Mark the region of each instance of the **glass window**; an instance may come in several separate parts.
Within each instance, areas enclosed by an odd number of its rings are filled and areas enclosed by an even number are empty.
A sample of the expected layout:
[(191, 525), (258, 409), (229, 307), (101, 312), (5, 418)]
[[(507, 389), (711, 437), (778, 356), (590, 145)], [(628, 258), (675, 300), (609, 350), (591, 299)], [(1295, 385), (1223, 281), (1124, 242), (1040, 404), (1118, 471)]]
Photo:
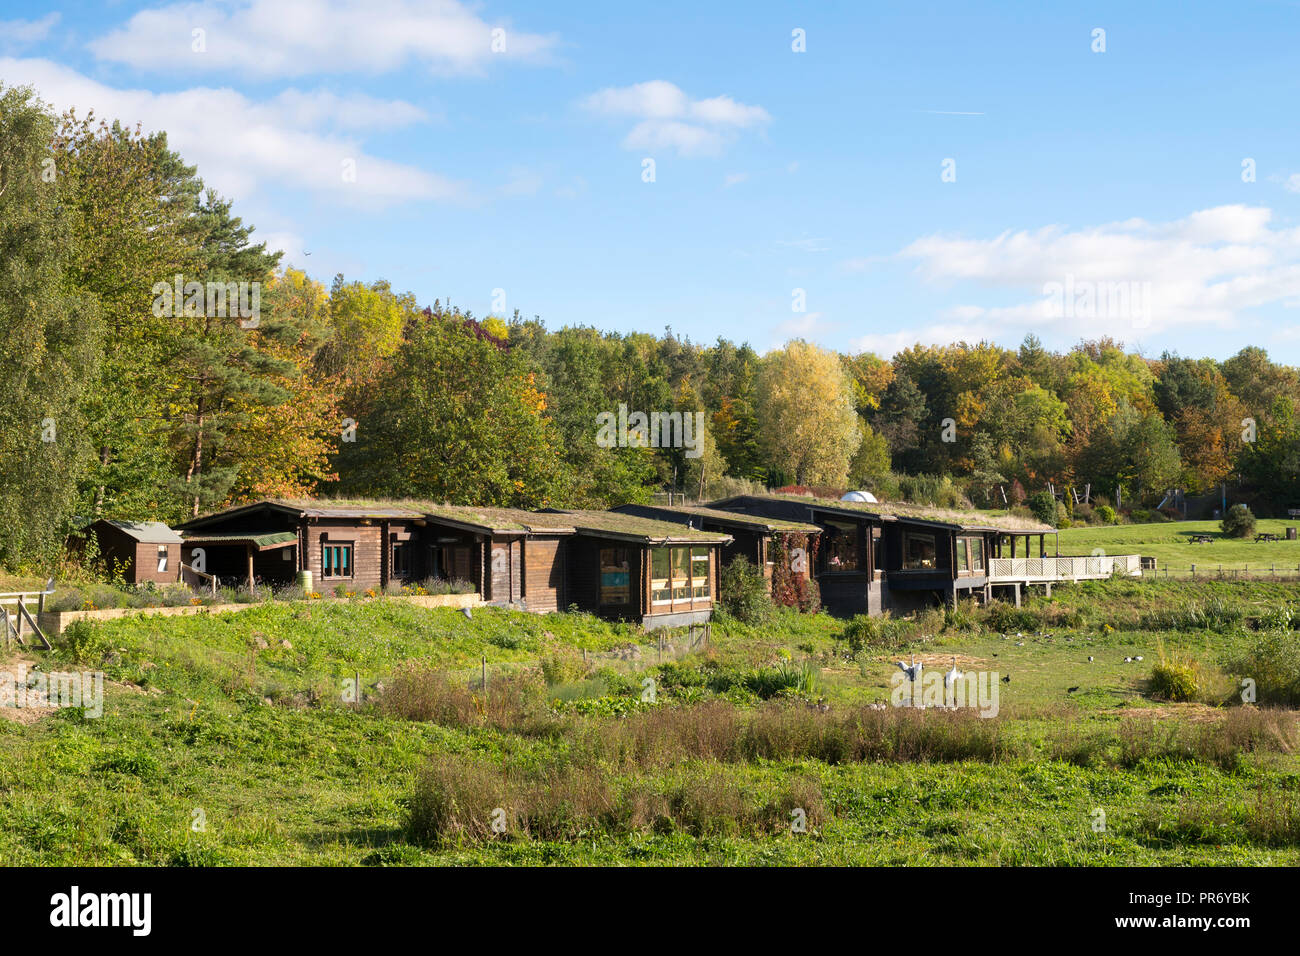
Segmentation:
[(969, 543), (969, 539), (959, 537), (956, 541), (956, 553), (957, 569), (959, 573), (967, 572), (969, 567), (967, 555), (967, 550)]
[(936, 567), (936, 553), (935, 536), (907, 533), (904, 538), (904, 552), (903, 569), (932, 569)]
[(820, 569), (824, 572), (844, 572), (857, 571), (859, 567), (859, 526), (855, 523), (827, 521), (822, 536), (819, 558)]
[(971, 550), (971, 566), (973, 570), (978, 572), (983, 570), (984, 566), (983, 555), (983, 538), (970, 538)]
[(166, 546), (159, 546), (157, 554), (157, 572), (166, 572), (168, 563), (168, 556)]
[(673, 547), (672, 552), (672, 578), (671, 582), (673, 601), (689, 600), (691, 595), (689, 557), (689, 549), (684, 547)]
[(691, 561), (692, 593), (694, 597), (708, 597), (710, 593), (709, 586), (709, 570), (710, 564), (708, 547), (692, 547), (690, 551)]
[(601, 548), (600, 553), (600, 603), (608, 605), (626, 605), (631, 603), (630, 594), (630, 568), (629, 551), (625, 548)]
[(352, 573), (352, 544), (327, 544), (323, 546), (322, 565), (322, 578), (341, 577), (350, 577)]
[(667, 603), (671, 601), (672, 594), (669, 583), (671, 560), (669, 548), (653, 548), (651, 554), (651, 597), (652, 603)]

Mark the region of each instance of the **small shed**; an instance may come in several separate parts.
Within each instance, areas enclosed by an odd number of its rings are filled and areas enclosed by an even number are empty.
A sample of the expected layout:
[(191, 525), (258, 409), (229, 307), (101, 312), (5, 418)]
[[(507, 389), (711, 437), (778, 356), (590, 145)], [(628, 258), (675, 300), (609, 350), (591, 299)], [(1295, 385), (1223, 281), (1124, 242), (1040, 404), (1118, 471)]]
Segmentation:
[(100, 556), (113, 572), (119, 572), (126, 582), (132, 584), (150, 583), (163, 584), (174, 583), (180, 580), (181, 547), (183, 539), (180, 534), (161, 522), (138, 522), (109, 519), (102, 519), (93, 523), (90, 528), (97, 541)]

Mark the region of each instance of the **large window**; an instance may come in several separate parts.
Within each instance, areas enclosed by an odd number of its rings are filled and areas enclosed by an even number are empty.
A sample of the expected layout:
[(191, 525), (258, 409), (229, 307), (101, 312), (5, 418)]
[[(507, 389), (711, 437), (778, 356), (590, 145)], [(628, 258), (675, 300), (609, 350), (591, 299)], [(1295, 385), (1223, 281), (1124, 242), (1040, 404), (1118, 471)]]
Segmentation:
[(709, 578), (710, 566), (709, 547), (668, 547), (651, 549), (651, 601), (655, 604), (663, 604), (695, 598), (708, 598), (711, 593)]
[(984, 570), (983, 543), (983, 538), (970, 538), (971, 562), (971, 570), (978, 573)]
[(166, 546), (159, 546), (157, 552), (157, 571), (164, 574), (168, 568), (168, 550)]
[(351, 577), (353, 573), (353, 544), (323, 544), (322, 561), (322, 578), (344, 578)]
[(403, 542), (395, 542), (392, 547), (391, 570), (392, 575), (398, 577), (406, 577), (410, 572), (410, 544)]
[(968, 548), (969, 539), (963, 538), (956, 538), (956, 561), (958, 574), (964, 574), (969, 572)]
[(983, 547), (983, 539), (979, 537), (957, 537), (955, 551), (956, 549), (957, 570), (958, 574), (981, 574), (984, 568)]
[(904, 541), (903, 570), (929, 570), (936, 568), (936, 544), (934, 535), (910, 533), (905, 534)]
[(709, 597), (710, 593), (709, 584), (709, 571), (710, 563), (708, 547), (691, 547), (691, 559), (692, 595), (696, 597)]
[(605, 605), (627, 605), (631, 603), (631, 574), (629, 549), (620, 547), (614, 548), (601, 548), (600, 553), (600, 604)]
[(820, 572), (826, 573), (858, 571), (860, 566), (859, 527), (856, 523), (830, 521), (825, 521), (819, 553)]

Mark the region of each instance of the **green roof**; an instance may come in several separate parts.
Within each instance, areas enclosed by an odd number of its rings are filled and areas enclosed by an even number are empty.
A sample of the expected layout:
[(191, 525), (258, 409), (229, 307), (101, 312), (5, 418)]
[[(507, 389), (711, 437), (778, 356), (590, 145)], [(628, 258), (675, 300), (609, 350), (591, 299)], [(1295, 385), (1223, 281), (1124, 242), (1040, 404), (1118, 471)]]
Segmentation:
[(730, 536), (715, 532), (707, 532), (669, 521), (663, 521), (617, 512), (584, 510), (561, 512), (562, 516), (570, 521), (579, 533), (613, 536), (643, 540), (649, 543), (656, 542), (687, 543), (691, 542), (725, 544), (731, 540)]
[(837, 509), (895, 518), (908, 518), (952, 525), (967, 529), (987, 529), (1005, 532), (1030, 533), (1056, 533), (1056, 529), (1034, 519), (999, 511), (983, 511), (939, 508), (903, 502), (855, 502), (788, 494), (734, 496), (737, 497), (754, 497), (796, 502), (820, 509)]
[(815, 524), (728, 511), (701, 506), (687, 505), (643, 505), (648, 509), (679, 514), (700, 519), (749, 527), (756, 531), (804, 533), (820, 533), (822, 529)]
[(185, 542), (191, 544), (239, 544), (252, 545), (260, 550), (276, 548), (296, 543), (298, 539), (296, 534), (292, 532), (205, 534), (200, 531), (186, 535)]

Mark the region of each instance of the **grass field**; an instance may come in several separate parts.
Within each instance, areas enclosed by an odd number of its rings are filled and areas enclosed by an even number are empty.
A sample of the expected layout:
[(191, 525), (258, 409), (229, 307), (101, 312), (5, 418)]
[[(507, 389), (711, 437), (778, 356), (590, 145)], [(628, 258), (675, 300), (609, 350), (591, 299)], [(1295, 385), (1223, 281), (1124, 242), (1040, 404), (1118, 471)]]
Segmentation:
[[(583, 615), (533, 615), (483, 608), (472, 615), (391, 603), (265, 606), (231, 616), (123, 619), (80, 631), (43, 668), (104, 668), (108, 681), (103, 718), (87, 718), (78, 710), (7, 712), (0, 722), (0, 850), (11, 864), (536, 864), (1300, 864), (1300, 745), (1294, 712), (1154, 700), (1147, 682), (1160, 655), (1192, 657), (1211, 668), (1253, 647), (1265, 616), (1300, 599), (1300, 589), (1283, 583), (1116, 581), (1065, 588), (1022, 609), (965, 607), (880, 626), (854, 651), (838, 619), (784, 613), (762, 627), (720, 621), (707, 651), (659, 665), (651, 637)], [(895, 660), (917, 654), (931, 670), (997, 671), (998, 717), (869, 707), (889, 699)], [(366, 691), (361, 704), (344, 702), (345, 681), (359, 673)], [(504, 834), (486, 828), (494, 809), (508, 807)], [(477, 681), (484, 656), (491, 670), (486, 696)], [(658, 698), (644, 701), (646, 677), (654, 680)], [(790, 827), (796, 810), (807, 820), (806, 833)], [(1231, 699), (1231, 681), (1212, 694)]]
[[(1258, 519), (1256, 531), (1275, 533), (1285, 539), (1277, 542), (1255, 542), (1254, 538), (1234, 539), (1224, 537), (1217, 521), (1198, 521), (1079, 527), (1061, 530), (1059, 537), (1060, 554), (1087, 555), (1099, 547), (1109, 554), (1139, 554), (1158, 558), (1158, 567), (1184, 570), (1195, 564), (1199, 570), (1214, 571), (1221, 565), (1225, 569), (1246, 569), (1267, 574), (1271, 566), (1296, 573), (1300, 566), (1300, 541), (1285, 541), (1286, 527), (1300, 527), (1300, 522), (1275, 519)], [(1194, 534), (1209, 534), (1214, 540), (1209, 544), (1191, 544), (1190, 537)]]

